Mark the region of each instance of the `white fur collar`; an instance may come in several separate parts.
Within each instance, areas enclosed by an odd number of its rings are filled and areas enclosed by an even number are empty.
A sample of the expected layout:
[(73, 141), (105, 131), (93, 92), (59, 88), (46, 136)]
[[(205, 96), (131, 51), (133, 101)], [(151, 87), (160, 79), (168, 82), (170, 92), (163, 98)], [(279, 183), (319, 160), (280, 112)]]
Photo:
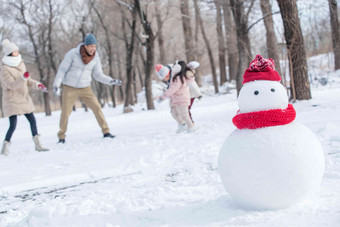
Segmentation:
[(15, 57), (11, 56), (5, 56), (2, 58), (2, 62), (7, 65), (12, 67), (16, 67), (20, 65), (19, 64), (22, 62), (22, 58), (21, 55), (19, 55)]

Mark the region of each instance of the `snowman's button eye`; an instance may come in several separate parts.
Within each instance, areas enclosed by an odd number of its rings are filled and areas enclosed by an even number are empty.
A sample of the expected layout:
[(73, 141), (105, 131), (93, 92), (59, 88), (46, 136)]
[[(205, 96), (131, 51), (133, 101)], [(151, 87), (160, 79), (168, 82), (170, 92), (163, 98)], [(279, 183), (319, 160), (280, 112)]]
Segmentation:
[(275, 92), (275, 89), (273, 88), (271, 88), (271, 92)]
[(258, 93), (260, 92), (256, 90), (254, 93), (256, 95), (260, 94)]

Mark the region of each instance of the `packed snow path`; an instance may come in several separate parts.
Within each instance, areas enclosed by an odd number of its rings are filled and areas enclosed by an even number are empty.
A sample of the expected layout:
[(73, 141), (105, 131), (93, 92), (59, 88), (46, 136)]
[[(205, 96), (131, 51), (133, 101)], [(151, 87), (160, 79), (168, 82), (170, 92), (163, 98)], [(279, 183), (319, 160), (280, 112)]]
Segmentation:
[[(192, 113), (198, 129), (194, 134), (175, 134), (177, 126), (169, 112), (169, 107), (166, 101), (157, 105), (155, 111), (143, 111), (141, 106), (136, 106), (134, 113), (122, 114), (122, 108), (105, 108), (104, 112), (113, 134), (118, 136), (114, 139), (103, 139), (99, 128), (93, 114), (79, 109), (70, 115), (66, 144), (57, 144), (57, 133), (60, 112), (53, 112), (52, 117), (46, 117), (42, 114), (37, 114), (38, 129), (43, 143), (51, 152), (41, 153), (35, 152), (28, 123), (24, 117), (19, 117), (17, 128), (13, 137), (9, 156), (0, 158), (0, 226), (158, 226), (162, 225), (175, 226), (289, 226), (340, 226), (340, 87), (336, 84), (332, 87), (313, 89), (313, 100), (294, 103), (297, 114), (297, 121), (307, 126), (320, 138), (326, 156), (326, 170), (319, 192), (316, 197), (283, 210), (273, 211), (250, 211), (241, 209), (234, 204), (222, 185), (217, 170), (217, 159), (219, 151), (226, 137), (235, 129), (231, 121), (237, 109), (236, 94), (205, 96), (201, 101), (194, 104)], [(0, 119), (0, 138), (4, 138), (8, 125), (8, 118)]]

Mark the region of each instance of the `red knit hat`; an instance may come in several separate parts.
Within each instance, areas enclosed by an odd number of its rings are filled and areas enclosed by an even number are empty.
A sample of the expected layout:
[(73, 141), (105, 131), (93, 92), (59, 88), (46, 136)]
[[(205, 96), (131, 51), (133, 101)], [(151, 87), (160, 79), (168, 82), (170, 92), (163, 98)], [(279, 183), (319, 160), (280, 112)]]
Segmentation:
[(251, 81), (262, 80), (278, 81), (279, 82), (281, 81), (281, 77), (279, 75), (277, 71), (275, 71), (275, 64), (274, 60), (270, 58), (268, 59), (263, 58), (261, 55), (257, 55), (253, 61), (250, 64), (249, 68), (245, 70), (245, 72), (243, 76), (243, 84)]

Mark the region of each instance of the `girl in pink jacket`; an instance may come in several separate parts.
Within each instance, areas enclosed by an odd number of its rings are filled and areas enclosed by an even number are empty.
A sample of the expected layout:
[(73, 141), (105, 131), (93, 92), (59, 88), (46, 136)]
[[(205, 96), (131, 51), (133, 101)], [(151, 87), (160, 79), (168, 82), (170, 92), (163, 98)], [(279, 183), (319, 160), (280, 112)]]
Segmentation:
[(192, 77), (188, 78), (187, 73), (192, 72), (186, 65), (185, 61), (178, 61), (173, 65), (163, 66), (159, 64), (155, 66), (157, 73), (158, 77), (162, 80), (168, 83), (168, 88), (160, 98), (161, 99), (170, 98), (171, 113), (173, 117), (178, 123), (178, 128), (176, 134), (187, 130), (188, 134), (196, 130), (190, 118), (188, 108), (190, 104), (190, 98), (189, 83), (191, 83), (193, 79)]

